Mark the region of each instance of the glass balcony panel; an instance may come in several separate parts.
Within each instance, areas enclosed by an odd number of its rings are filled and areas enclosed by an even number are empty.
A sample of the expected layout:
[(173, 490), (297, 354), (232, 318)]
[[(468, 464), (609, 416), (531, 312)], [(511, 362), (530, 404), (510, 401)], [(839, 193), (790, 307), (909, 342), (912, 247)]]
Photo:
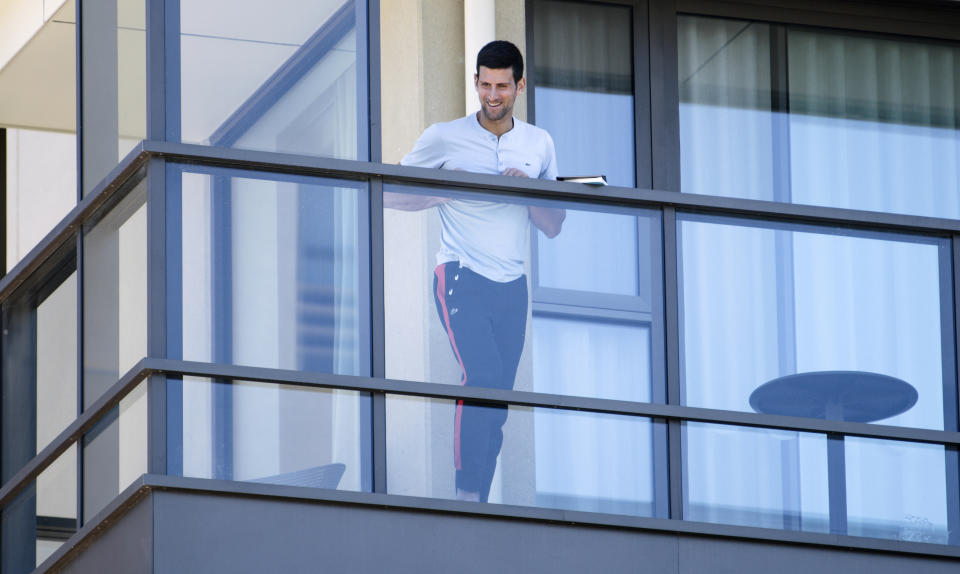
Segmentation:
[(685, 192), (939, 217), (960, 218), (960, 185), (958, 155), (960, 148), (960, 108), (954, 95), (959, 72), (960, 48), (946, 43), (696, 16), (678, 17), (681, 165), (682, 188)]
[(0, 431), (2, 438), (0, 465), (0, 481), (8, 480), (38, 453), (48, 446), (77, 416), (77, 276), (74, 270), (75, 245), (71, 241), (30, 277), (3, 305), (2, 396), (0, 403)]
[(185, 377), (168, 381), (168, 390), (182, 399), (182, 404), (168, 412), (168, 424), (181, 431), (182, 441), (170, 451), (179, 452), (180, 460), (172, 460), (168, 468), (179, 469), (182, 476), (358, 491), (372, 491), (370, 432), (370, 394), (358, 392), (245, 381), (215, 381), (207, 379)]
[(0, 511), (0, 569), (6, 574), (25, 574), (31, 572), (58, 549), (77, 529), (77, 447), (73, 444)]
[(148, 470), (148, 410), (147, 383), (143, 382), (123, 398), (118, 405), (101, 418), (93, 428), (83, 436), (83, 524), (91, 522), (114, 498)]
[[(645, 516), (654, 516), (653, 453), (653, 423), (645, 418), (537, 408), (459, 405), (453, 401), (387, 396), (387, 443), (388, 493), (448, 499), (458, 498), (458, 488), (469, 492), (475, 483), (486, 496), (481, 500), (493, 503)], [(502, 430), (488, 426), (505, 418)]]
[(567, 211), (563, 232), (550, 240), (536, 240), (538, 286), (542, 287), (633, 296), (645, 296), (650, 301), (651, 246), (655, 244), (650, 235), (650, 227), (658, 228), (655, 220), (621, 214), (599, 213), (571, 209)]
[[(839, 534), (938, 544), (956, 544), (949, 540), (948, 514), (957, 510), (949, 508), (947, 491), (949, 482), (956, 486), (956, 455), (949, 456), (943, 446), (854, 437), (828, 440), (823, 434), (738, 427), (690, 422), (684, 424), (684, 518), (690, 520), (747, 526)], [(845, 484), (845, 492), (831, 492), (831, 484)]]
[(37, 429), (36, 451), (40, 452), (77, 417), (77, 281), (75, 272), (69, 275), (59, 286), (36, 307), (37, 334), (37, 360), (36, 365), (37, 395), (36, 399)]
[[(590, 206), (580, 204), (472, 194), (440, 189), (390, 185), (385, 188), (384, 233), (386, 356), (386, 375), (390, 378), (640, 401), (661, 400), (662, 362), (662, 276), (659, 215), (654, 212)], [(563, 218), (560, 231), (552, 238), (529, 223), (534, 212)], [(424, 201), (439, 196), (449, 199), (439, 207), (421, 208)], [(463, 221), (483, 212), (490, 216), (463, 228)]]
[(683, 516), (687, 520), (758, 527), (816, 532), (830, 532), (826, 436), (810, 433), (748, 428), (688, 422), (683, 426), (684, 478)]
[(93, 219), (84, 226), (84, 375), (83, 404), (86, 409), (128, 370), (147, 354), (147, 227), (146, 182), (142, 181), (101, 216)]
[[(943, 446), (854, 437), (846, 437), (845, 442), (848, 521), (848, 531), (850, 535), (939, 544), (949, 544), (947, 478), (948, 456)], [(956, 489), (956, 457), (953, 455), (952, 474), (954, 478), (952, 488)]]
[(944, 402), (944, 389), (954, 384), (951, 368), (943, 368), (953, 342), (949, 244), (941, 239), (889, 234), (875, 234), (686, 216), (679, 223), (682, 384), (685, 405), (753, 412), (752, 394), (762, 385), (788, 375), (797, 375), (798, 392), (818, 383), (807, 378), (835, 376), (843, 379), (842, 384), (854, 390), (845, 400), (851, 410), (855, 402), (875, 395), (891, 376), (909, 394), (908, 384), (916, 393), (915, 405), (895, 388), (888, 403), (872, 405), (869, 415), (856, 415), (852, 411), (824, 412), (832, 400), (825, 394), (809, 399), (820, 402), (820, 412), (799, 413), (768, 406), (764, 412), (937, 429), (952, 428), (955, 407)]
[(369, 261), (366, 245), (367, 208), (366, 185), (354, 182), (213, 169), (172, 167), (168, 179), (179, 185), (168, 211), (181, 216), (178, 244), (170, 261), (172, 273), (181, 274), (181, 294), (171, 293), (174, 313), (183, 330), (173, 329), (183, 339), (170, 344), (170, 354), (191, 360), (358, 375), (369, 374), (369, 286), (366, 277)]
[(357, 57), (366, 23), (357, 21), (366, 3), (340, 0), (284, 0), (274, 3), (197, 0), (183, 0), (180, 4), (180, 69), (181, 103), (180, 136), (183, 142), (350, 159), (367, 159), (366, 76), (363, 59)]

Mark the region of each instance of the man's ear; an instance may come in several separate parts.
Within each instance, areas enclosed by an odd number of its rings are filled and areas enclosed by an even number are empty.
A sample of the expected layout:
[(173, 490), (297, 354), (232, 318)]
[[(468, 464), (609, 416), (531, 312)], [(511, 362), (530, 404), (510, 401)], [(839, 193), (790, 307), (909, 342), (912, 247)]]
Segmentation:
[(475, 73), (473, 76), (475, 89), (479, 88), (478, 87), (478, 74)]
[(525, 88), (526, 82), (525, 78), (521, 78), (517, 83), (517, 90), (518, 94), (523, 92)]

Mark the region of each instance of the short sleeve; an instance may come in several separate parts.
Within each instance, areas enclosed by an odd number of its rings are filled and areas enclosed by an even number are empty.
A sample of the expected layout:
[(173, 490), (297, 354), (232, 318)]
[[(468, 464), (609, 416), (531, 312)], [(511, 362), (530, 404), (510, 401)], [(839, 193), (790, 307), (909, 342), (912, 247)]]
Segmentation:
[(556, 180), (558, 173), (556, 155), (554, 141), (548, 132), (544, 131), (544, 157), (543, 167), (540, 174), (539, 179)]
[(435, 124), (429, 127), (423, 132), (414, 145), (411, 151), (401, 159), (400, 164), (407, 166), (435, 168), (440, 168), (445, 162), (443, 151), (442, 140), (439, 133), (439, 127)]

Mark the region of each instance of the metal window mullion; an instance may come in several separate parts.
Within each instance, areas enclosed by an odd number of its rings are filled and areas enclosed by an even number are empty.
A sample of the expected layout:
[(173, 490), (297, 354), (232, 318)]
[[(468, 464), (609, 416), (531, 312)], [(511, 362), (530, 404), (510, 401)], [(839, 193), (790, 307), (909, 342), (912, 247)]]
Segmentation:
[(162, 120), (161, 124), (155, 126), (158, 132), (152, 132), (151, 137), (156, 133), (162, 133), (164, 140), (179, 142), (181, 138), (181, 73), (180, 0), (153, 0), (162, 2), (163, 29), (159, 32), (162, 39), (158, 41), (163, 52), (158, 58), (163, 57), (162, 69), (163, 77), (160, 84), (164, 90), (163, 94), (162, 111)]
[[(664, 207), (662, 217), (662, 246), (664, 309), (664, 331), (666, 371), (664, 384), (666, 393), (666, 403), (672, 405), (681, 405), (682, 389), (680, 357), (681, 338), (680, 327), (680, 304), (679, 281), (680, 251), (676, 209)], [(669, 491), (669, 517), (682, 520), (683, 480), (682, 421), (672, 419), (667, 422), (667, 451)]]
[[(369, 215), (371, 303), (372, 374), (374, 378), (385, 378), (385, 355), (386, 349), (384, 292), (385, 290), (383, 196), (383, 180), (379, 178), (371, 178), (369, 200), (370, 204)], [(372, 392), (372, 428), (373, 492), (387, 493), (386, 402), (386, 392)]]
[(640, 0), (632, 5), (633, 20), (632, 33), (633, 55), (635, 166), (635, 185), (639, 188), (649, 188), (653, 186), (653, 122), (651, 102), (651, 59), (650, 11), (649, 0)]
[[(83, 229), (81, 225), (75, 233), (76, 239), (76, 284), (76, 353), (76, 413), (75, 422), (81, 419), (84, 413), (84, 294), (85, 261), (84, 254), (84, 236)], [(83, 468), (84, 455), (83, 442), (83, 434), (81, 433), (74, 439), (76, 446), (76, 474), (75, 478), (76, 492), (76, 523), (78, 531), (83, 522), (83, 503), (84, 499)], [(37, 476), (43, 469), (41, 468), (36, 471)], [(0, 496), (0, 505), (5, 504)], [(78, 195), (82, 189), (78, 186)], [(48, 447), (54, 445), (52, 440)], [(43, 465), (45, 469), (49, 463)], [(50, 464), (54, 461), (51, 457)]]
[[(960, 235), (953, 235), (948, 255), (941, 253), (941, 331), (949, 330), (954, 340), (947, 345), (941, 333), (944, 357), (944, 397), (944, 428), (957, 431), (960, 426), (958, 419), (958, 384), (960, 368), (957, 363), (960, 352), (957, 333), (960, 326)], [(960, 544), (960, 455), (960, 448), (948, 446), (945, 450), (947, 528), (950, 544)], [(947, 303), (952, 304), (952, 311), (942, 307), (948, 307)]]
[[(148, 163), (146, 182), (147, 188), (147, 282), (147, 357), (167, 357), (167, 278), (166, 245), (167, 241), (166, 162), (161, 158), (151, 158)], [(167, 388), (165, 378), (161, 376), (151, 376), (148, 381), (147, 450), (147, 472), (161, 474), (167, 472), (167, 415)]]
[[(369, 157), (371, 162), (382, 162), (381, 84), (380, 11), (380, 0), (366, 0), (366, 18), (367, 40), (365, 44), (367, 51), (367, 97), (359, 102), (363, 106), (367, 106), (368, 122), (368, 136)], [(357, 18), (358, 26), (362, 25), (363, 19)]]
[[(76, 208), (71, 214), (76, 213), (80, 205), (84, 201), (83, 188), (83, 77), (82, 6), (83, 0), (75, 3), (75, 83), (76, 173)], [(76, 289), (76, 396), (75, 421), (83, 415), (83, 359), (84, 355), (83, 334), (83, 296), (84, 270), (82, 222), (78, 221), (76, 230), (64, 231), (62, 236), (75, 235), (76, 249), (77, 284)], [(75, 473), (76, 524), (78, 531), (83, 522), (83, 452), (81, 435), (79, 439), (75, 439), (77, 453)], [(93, 200), (103, 194), (95, 189), (86, 199)], [(55, 251), (57, 242), (49, 242), (47, 249), (50, 255)], [(3, 294), (12, 293), (15, 285)], [(0, 506), (5, 504), (0, 496)], [(24, 269), (22, 274), (26, 275), (28, 271)], [(38, 476), (42, 469), (36, 471)]]
[(650, 2), (649, 11), (650, 79), (650, 94), (652, 175), (654, 188), (677, 192), (681, 190), (680, 172), (679, 99), (678, 72), (677, 22), (675, 0), (656, 0)]
[(166, 62), (165, 45), (165, 6), (171, 0), (146, 0), (146, 80), (147, 84), (146, 97), (146, 140), (161, 140), (165, 138), (166, 132), (166, 75), (165, 70)]

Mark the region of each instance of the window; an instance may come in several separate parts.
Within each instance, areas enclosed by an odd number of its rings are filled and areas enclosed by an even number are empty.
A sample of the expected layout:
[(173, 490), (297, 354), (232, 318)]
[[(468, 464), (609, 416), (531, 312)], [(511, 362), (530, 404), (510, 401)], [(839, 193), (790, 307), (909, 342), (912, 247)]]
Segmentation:
[(960, 103), (956, 96), (960, 78), (960, 47), (947, 43), (747, 21), (681, 15), (678, 24), (682, 190), (687, 192), (940, 217), (960, 217), (958, 166)]

